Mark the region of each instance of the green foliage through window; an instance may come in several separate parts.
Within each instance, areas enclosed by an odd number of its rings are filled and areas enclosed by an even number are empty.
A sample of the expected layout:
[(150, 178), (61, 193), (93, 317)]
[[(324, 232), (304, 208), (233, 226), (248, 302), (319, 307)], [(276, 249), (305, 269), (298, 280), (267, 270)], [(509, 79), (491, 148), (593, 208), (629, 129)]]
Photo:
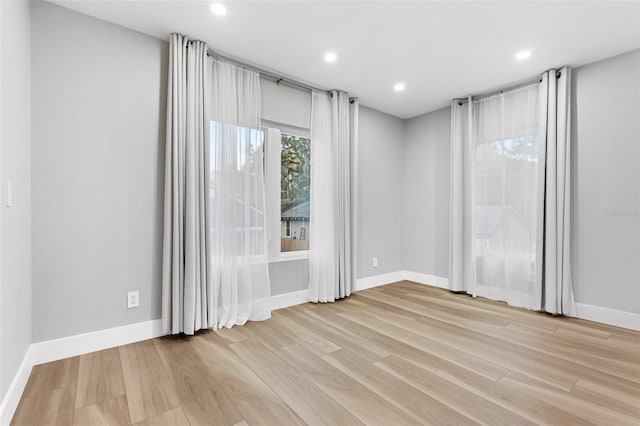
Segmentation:
[(309, 139), (283, 134), (282, 133), (281, 146), (281, 199), (286, 200), (303, 200), (308, 201), (310, 198), (310, 143)]

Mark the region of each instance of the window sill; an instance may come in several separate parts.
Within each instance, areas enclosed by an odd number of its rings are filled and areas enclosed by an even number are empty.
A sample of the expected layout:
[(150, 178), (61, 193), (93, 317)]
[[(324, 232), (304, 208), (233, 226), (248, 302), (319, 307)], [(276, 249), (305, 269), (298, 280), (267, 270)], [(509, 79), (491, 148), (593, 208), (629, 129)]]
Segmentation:
[(273, 263), (280, 262), (300, 260), (307, 259), (311, 256), (309, 250), (304, 251), (300, 251), (288, 252), (280, 253), (279, 256), (275, 257), (269, 259), (269, 263)]

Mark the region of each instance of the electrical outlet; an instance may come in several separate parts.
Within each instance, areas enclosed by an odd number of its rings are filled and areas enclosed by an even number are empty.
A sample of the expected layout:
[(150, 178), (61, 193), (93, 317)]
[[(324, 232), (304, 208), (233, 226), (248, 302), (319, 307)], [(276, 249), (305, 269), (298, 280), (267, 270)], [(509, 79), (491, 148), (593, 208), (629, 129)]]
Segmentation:
[(373, 257), (372, 266), (375, 268), (379, 267), (378, 266), (378, 259), (377, 257)]
[(140, 307), (139, 306), (139, 294), (138, 290), (133, 292), (128, 292), (127, 299), (127, 304), (128, 308)]

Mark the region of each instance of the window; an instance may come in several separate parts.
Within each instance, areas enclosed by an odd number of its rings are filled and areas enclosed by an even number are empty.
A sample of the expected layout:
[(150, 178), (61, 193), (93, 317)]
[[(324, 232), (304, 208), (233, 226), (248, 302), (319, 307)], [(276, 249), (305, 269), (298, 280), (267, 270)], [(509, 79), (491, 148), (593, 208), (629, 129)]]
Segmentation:
[(473, 237), (474, 251), (477, 255), (476, 266), (476, 276), (479, 294), (485, 294), (498, 288), (509, 294), (509, 300), (522, 300), (523, 305), (535, 279), (537, 210), (536, 203), (539, 147), (537, 135), (528, 135), (476, 145), (475, 154), (474, 193), (474, 214)]
[(282, 260), (291, 258), (298, 255), (305, 258), (309, 247), (310, 213), (311, 169), (311, 147), (310, 140), (305, 137), (283, 132), (276, 129), (267, 129), (266, 156), (267, 198), (270, 233), (270, 251), (272, 260)]
[(539, 136), (539, 110), (538, 105), (539, 87), (537, 83), (482, 98), (473, 101), (469, 151), (468, 159), (471, 171), (467, 194), (472, 214), (470, 224), (470, 242), (476, 295), (507, 301), (511, 304), (528, 307), (533, 307), (535, 282), (541, 259), (537, 259), (540, 230), (538, 216), (542, 208), (539, 175), (542, 143)]
[(286, 227), (281, 234), (281, 252), (309, 250), (308, 232), (310, 215), (310, 143), (309, 139), (282, 133), (281, 137), (280, 168), (280, 219)]
[(264, 190), (262, 180), (255, 177), (264, 175), (263, 165), (264, 131), (211, 121), (210, 126), (210, 196), (211, 208), (209, 212), (210, 230), (215, 252), (227, 255), (250, 257), (251, 256), (265, 256), (264, 235), (268, 231), (265, 227), (265, 205), (261, 196)]

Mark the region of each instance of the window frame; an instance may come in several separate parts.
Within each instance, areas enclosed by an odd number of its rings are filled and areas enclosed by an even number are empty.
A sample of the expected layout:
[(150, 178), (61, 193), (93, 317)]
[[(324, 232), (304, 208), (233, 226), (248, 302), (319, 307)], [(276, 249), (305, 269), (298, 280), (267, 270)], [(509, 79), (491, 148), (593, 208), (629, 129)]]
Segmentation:
[(310, 250), (305, 250), (282, 252), (280, 239), (281, 235), (281, 164), (282, 134), (311, 140), (309, 130), (269, 122), (263, 123), (262, 128), (265, 135), (265, 165), (264, 169), (265, 175), (266, 209), (269, 262), (276, 262), (306, 259), (310, 258)]

